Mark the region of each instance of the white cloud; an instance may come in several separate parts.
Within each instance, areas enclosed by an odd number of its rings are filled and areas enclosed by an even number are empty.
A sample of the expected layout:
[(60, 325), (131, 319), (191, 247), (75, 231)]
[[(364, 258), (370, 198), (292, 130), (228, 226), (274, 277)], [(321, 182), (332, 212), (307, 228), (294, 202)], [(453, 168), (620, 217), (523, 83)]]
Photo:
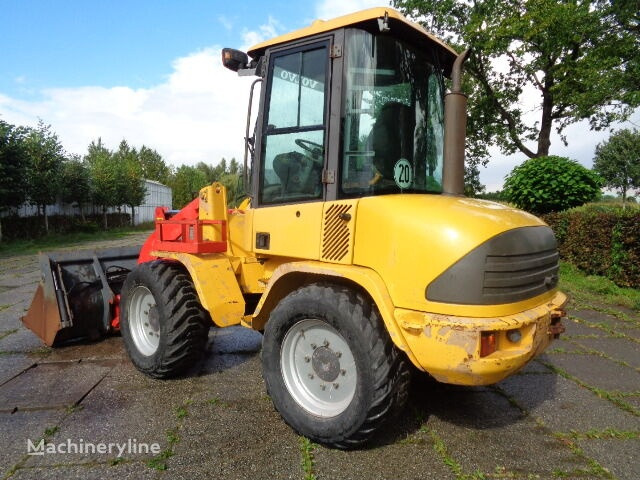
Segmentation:
[(389, 6), (390, 2), (383, 0), (322, 0), (316, 4), (315, 9), (316, 18), (326, 20), (358, 11), (370, 8), (383, 6)]
[[(568, 146), (564, 145), (558, 135), (554, 132), (552, 133), (550, 155), (564, 156), (577, 161), (588, 168), (592, 167), (596, 146), (609, 138), (611, 132), (626, 128), (631, 129), (638, 128), (640, 121), (640, 110), (636, 110), (627, 122), (614, 124), (609, 130), (597, 131), (591, 131), (587, 120), (568, 126), (564, 132), (567, 138)], [(527, 157), (523, 154), (516, 154), (508, 156), (501, 154), (498, 148), (490, 148), (490, 160), (486, 168), (480, 167), (480, 180), (486, 187), (487, 191), (496, 191), (502, 189), (504, 178), (515, 167), (525, 161)]]
[(245, 29), (242, 34), (243, 42), (242, 49), (246, 50), (255, 45), (279, 35), (283, 28), (282, 24), (272, 16), (268, 16), (268, 20), (267, 23), (259, 27), (257, 31), (250, 31)]
[(228, 31), (231, 31), (233, 28), (233, 23), (227, 16), (223, 15), (219, 15), (217, 18), (219, 23)]
[(23, 125), (36, 125), (38, 117), (51, 124), (65, 148), (71, 153), (84, 154), (89, 143), (100, 136), (108, 147), (115, 148), (124, 137), (132, 145), (140, 146), (144, 144), (159, 151), (168, 163), (178, 165), (183, 163), (192, 164), (202, 161), (215, 164), (223, 157), (241, 159), (243, 155), (243, 141), (250, 79), (240, 77), (221, 66), (220, 47), (211, 47), (175, 60), (172, 65), (172, 72), (164, 83), (150, 88), (134, 89), (127, 87), (115, 87), (109, 88), (93, 86), (41, 90), (39, 101), (26, 101), (0, 95), (0, 113), (6, 122)]

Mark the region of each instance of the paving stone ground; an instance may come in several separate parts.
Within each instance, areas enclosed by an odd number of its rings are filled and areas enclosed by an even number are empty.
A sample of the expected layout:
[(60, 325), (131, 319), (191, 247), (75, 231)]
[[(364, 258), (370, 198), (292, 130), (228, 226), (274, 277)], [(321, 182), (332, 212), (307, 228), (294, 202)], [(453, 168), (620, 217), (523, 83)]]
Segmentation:
[[(604, 479), (640, 480), (640, 316), (630, 311), (573, 304), (566, 334), (520, 373), (492, 387), (466, 388), (442, 385), (423, 376), (415, 377), (407, 410), (365, 449), (346, 452), (306, 443), (281, 420), (265, 391), (260, 370), (261, 334), (238, 327), (211, 330), (206, 356), (185, 378), (163, 381), (146, 378), (129, 363), (120, 336), (50, 350), (19, 321), (29, 305), (39, 279), (37, 255), (0, 258), (0, 479), (92, 479), (115, 478), (150, 479), (390, 479)], [(27, 455), (28, 441), (36, 444), (42, 439), (51, 444), (112, 444), (111, 451), (73, 451), (37, 456)], [(139, 235), (115, 241), (85, 245), (96, 248), (142, 243)], [(129, 441), (140, 447), (118, 457), (118, 445)]]

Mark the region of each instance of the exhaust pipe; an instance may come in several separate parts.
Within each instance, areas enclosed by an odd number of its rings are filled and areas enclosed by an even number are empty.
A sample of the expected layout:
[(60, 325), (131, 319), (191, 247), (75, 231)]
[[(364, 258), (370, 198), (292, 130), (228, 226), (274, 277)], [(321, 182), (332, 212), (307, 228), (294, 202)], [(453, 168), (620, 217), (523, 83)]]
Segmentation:
[(467, 119), (466, 115), (467, 97), (461, 90), (462, 68), (470, 53), (469, 48), (457, 57), (452, 67), (452, 89), (445, 96), (445, 115), (443, 187), (443, 194), (464, 196), (464, 166), (466, 131), (466, 125)]

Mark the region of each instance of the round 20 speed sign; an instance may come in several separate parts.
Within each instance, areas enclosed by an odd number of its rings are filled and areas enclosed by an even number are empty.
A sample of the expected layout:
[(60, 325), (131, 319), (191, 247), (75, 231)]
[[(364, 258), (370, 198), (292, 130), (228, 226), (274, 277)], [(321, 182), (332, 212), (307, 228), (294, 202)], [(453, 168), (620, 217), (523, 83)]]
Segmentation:
[(396, 163), (394, 167), (394, 178), (395, 182), (399, 188), (403, 189), (407, 189), (412, 185), (413, 179), (413, 174), (412, 167), (410, 163), (407, 159), (401, 158)]

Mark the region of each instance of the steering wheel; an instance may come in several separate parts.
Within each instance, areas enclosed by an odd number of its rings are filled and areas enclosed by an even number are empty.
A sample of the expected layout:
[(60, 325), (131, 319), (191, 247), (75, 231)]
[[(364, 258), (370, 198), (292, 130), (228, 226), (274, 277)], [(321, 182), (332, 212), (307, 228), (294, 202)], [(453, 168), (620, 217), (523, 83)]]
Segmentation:
[(323, 146), (314, 142), (304, 139), (295, 139), (295, 144), (310, 154), (314, 160), (321, 160), (324, 148)]

